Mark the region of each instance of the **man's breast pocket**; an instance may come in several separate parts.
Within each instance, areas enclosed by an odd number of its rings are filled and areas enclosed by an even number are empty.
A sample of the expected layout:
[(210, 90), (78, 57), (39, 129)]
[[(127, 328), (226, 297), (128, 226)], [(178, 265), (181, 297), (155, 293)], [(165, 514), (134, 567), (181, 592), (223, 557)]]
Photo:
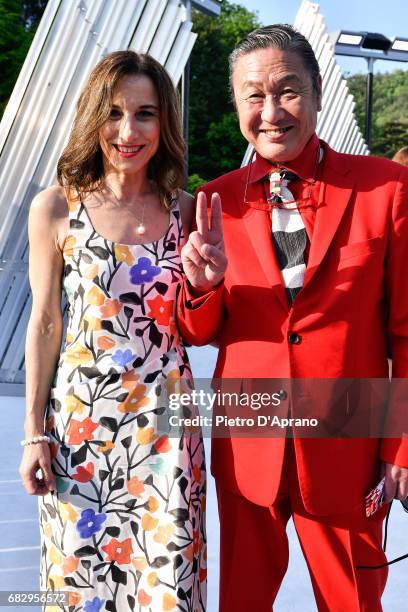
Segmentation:
[(365, 259), (377, 254), (381, 254), (381, 237), (375, 237), (367, 240), (351, 243), (339, 248), (338, 257), (339, 264), (352, 259)]

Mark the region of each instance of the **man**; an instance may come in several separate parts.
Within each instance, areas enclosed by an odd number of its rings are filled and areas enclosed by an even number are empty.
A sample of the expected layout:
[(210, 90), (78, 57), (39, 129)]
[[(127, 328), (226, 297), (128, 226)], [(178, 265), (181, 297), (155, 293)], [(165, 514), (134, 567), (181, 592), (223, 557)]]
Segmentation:
[(392, 159), (396, 162), (402, 164), (406, 166), (408, 166), (408, 147), (406, 146), (398, 150), (395, 154)]
[[(220, 343), (215, 378), (247, 380), (265, 378), (313, 380), (387, 379), (387, 340), (392, 348), (394, 377), (408, 377), (408, 284), (405, 280), (408, 257), (408, 170), (384, 159), (338, 154), (315, 136), (317, 114), (321, 108), (321, 79), (318, 65), (308, 41), (289, 26), (276, 25), (253, 31), (237, 45), (230, 58), (231, 85), (242, 133), (256, 151), (255, 162), (207, 184), (197, 198), (197, 231), (192, 232), (182, 254), (186, 278), (179, 299), (179, 325), (186, 340), (200, 345), (215, 339)], [(331, 612), (378, 611), (386, 579), (386, 569), (364, 570), (357, 566), (381, 565), (386, 561), (381, 546), (381, 528), (386, 509), (384, 505), (370, 517), (366, 516), (364, 498), (385, 473), (385, 501), (408, 496), (408, 444), (399, 438), (347, 437), (311, 439), (295, 433), (294, 439), (234, 436), (213, 440), (212, 470), (216, 479), (221, 532), (220, 612), (270, 612), (288, 564), (286, 525), (292, 515), (309, 570), (318, 609)], [(296, 417), (300, 404), (283, 390), (280, 394), (282, 410)], [(336, 405), (337, 414), (356, 410), (355, 397), (347, 392), (347, 403)], [(206, 199), (211, 199), (211, 220), (207, 221)], [(396, 424), (392, 405), (388, 406), (390, 422)], [(325, 411), (315, 391), (316, 409)], [(220, 199), (225, 246), (221, 226)], [(366, 410), (364, 400), (357, 407)]]

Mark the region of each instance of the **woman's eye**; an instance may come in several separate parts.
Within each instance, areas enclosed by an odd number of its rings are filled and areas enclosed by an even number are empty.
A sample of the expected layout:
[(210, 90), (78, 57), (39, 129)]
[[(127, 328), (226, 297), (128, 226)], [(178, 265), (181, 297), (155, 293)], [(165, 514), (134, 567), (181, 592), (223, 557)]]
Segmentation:
[(109, 117), (111, 119), (115, 119), (120, 118), (121, 114), (119, 110), (117, 109), (111, 109)]
[(137, 116), (143, 119), (145, 118), (149, 118), (154, 116), (154, 114), (152, 111), (146, 110), (142, 110), (137, 113)]

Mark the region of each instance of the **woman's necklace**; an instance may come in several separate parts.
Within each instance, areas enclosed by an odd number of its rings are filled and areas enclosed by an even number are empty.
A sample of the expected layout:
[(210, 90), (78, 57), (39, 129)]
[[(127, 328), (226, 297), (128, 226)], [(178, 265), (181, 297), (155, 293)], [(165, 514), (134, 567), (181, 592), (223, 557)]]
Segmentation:
[[(137, 219), (137, 225), (135, 229), (137, 235), (142, 236), (146, 233), (146, 228), (144, 223), (144, 219), (146, 204), (146, 199), (145, 197), (142, 208), (142, 213), (141, 220)], [(106, 188), (111, 192), (118, 206), (121, 206), (121, 204), (113, 189), (108, 185), (105, 183)]]

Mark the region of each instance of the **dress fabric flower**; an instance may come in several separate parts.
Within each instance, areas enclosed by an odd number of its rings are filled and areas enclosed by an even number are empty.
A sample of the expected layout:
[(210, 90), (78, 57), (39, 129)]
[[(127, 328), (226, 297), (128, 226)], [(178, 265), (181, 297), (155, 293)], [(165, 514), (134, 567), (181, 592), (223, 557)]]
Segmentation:
[[(174, 314), (177, 286), (182, 274), (181, 261), (175, 250), (168, 250), (163, 239), (147, 245), (121, 245), (107, 242), (96, 233), (82, 203), (78, 202), (69, 212), (71, 222), (64, 258), (70, 272), (62, 278), (69, 305), (69, 319), (65, 346), (61, 354), (45, 416), (57, 492), (39, 498), (41, 533), (41, 589), (67, 592), (69, 604), (64, 606), (64, 612), (98, 612), (115, 609), (119, 612), (184, 609), (205, 612), (206, 580), (199, 581), (206, 567), (205, 503), (205, 463), (203, 441), (199, 434), (188, 431), (168, 432), (168, 420), (171, 414), (167, 401), (169, 393), (191, 388), (192, 380), (187, 354), (175, 329)], [(184, 242), (178, 204), (171, 209), (169, 233), (180, 246)]]
[(152, 263), (148, 257), (140, 257), (135, 265), (130, 268), (130, 277), (131, 283), (137, 285), (151, 282), (155, 277), (161, 273), (161, 268), (152, 264)]

